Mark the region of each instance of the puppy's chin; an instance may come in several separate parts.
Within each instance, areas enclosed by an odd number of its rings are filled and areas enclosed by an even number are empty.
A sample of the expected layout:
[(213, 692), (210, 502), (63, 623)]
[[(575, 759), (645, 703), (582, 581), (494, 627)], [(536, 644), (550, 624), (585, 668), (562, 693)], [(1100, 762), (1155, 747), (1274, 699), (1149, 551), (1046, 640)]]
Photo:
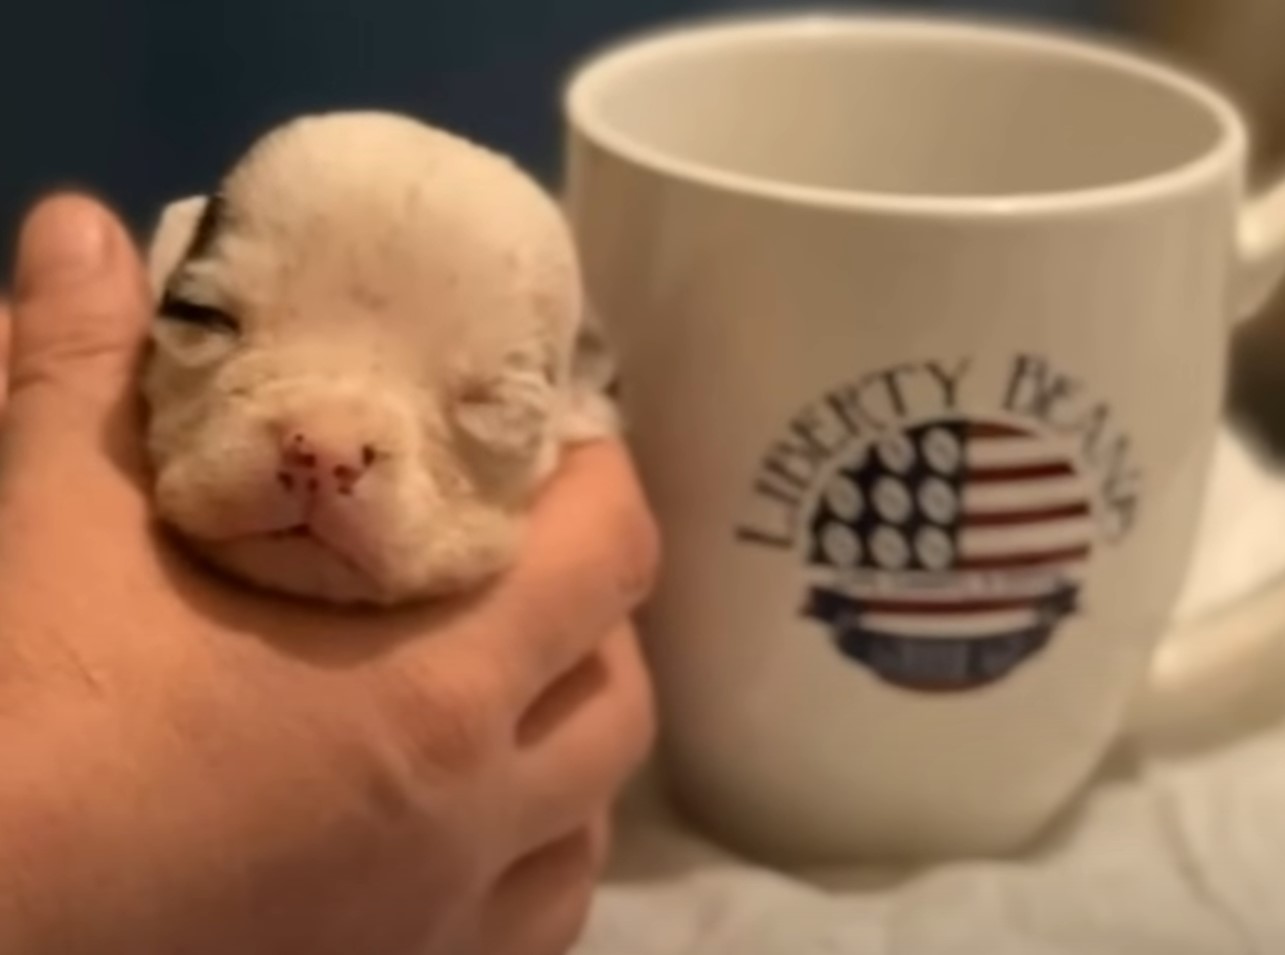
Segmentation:
[(189, 541), (189, 545), (211, 565), (237, 581), (271, 593), (309, 600), (318, 600), (337, 605), (390, 605), (412, 601), (423, 595), (402, 583), (380, 578), (311, 537), (283, 537), (267, 535), (217, 543)]
[(309, 537), (270, 537), (266, 536), (219, 543), (189, 543), (199, 556), (220, 572), (238, 582), (268, 593), (341, 606), (393, 607), (450, 596), (480, 585), (504, 568), (498, 566), (488, 571), (481, 570), (472, 578), (433, 576), (397, 579), (371, 573), (340, 553)]
[(199, 540), (170, 527), (194, 555), (232, 580), (267, 593), (338, 606), (388, 608), (458, 596), (482, 588), (508, 570), (516, 559), (520, 535), (519, 522), (497, 514), (492, 521), (476, 526), (464, 538), (454, 537), (458, 546), (444, 550), (425, 546), (413, 559), (387, 561), (378, 566), (367, 565), (311, 533), (261, 534), (220, 541)]

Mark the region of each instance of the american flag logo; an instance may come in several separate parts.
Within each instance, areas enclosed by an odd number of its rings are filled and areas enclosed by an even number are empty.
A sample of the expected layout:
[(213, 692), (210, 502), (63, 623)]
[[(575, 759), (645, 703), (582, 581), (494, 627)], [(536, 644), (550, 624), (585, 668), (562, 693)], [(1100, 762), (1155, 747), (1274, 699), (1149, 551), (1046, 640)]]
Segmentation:
[(954, 419), (929, 422), (884, 436), (853, 451), (827, 479), (810, 522), (809, 566), (825, 581), (810, 591), (803, 613), (830, 628), (840, 651), (885, 681), (904, 688), (928, 691), (958, 691), (994, 683), (1043, 650), (1061, 621), (1076, 612), (1083, 571), (1091, 554), (1092, 516), (1084, 480), (1057, 441), (1021, 426), (998, 422)]

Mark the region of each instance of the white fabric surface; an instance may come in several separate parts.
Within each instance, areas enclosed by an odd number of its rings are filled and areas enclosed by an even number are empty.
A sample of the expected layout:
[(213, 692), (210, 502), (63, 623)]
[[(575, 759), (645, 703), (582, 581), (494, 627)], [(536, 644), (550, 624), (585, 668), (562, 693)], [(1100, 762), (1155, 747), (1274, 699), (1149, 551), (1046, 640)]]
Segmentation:
[[(791, 876), (744, 862), (685, 828), (646, 785), (624, 807), (612, 872), (601, 892), (577, 955), (1276, 955), (1285, 954), (1285, 720), (1247, 706), (1243, 723), (1216, 743), (1155, 749), (1135, 740), (1123, 743), (1094, 786), (1041, 844), (1018, 860), (954, 862), (915, 872), (846, 871)], [(1228, 430), (1221, 438), (1198, 546), (1177, 619), (1202, 620), (1285, 577), (1285, 483), (1245, 441)]]

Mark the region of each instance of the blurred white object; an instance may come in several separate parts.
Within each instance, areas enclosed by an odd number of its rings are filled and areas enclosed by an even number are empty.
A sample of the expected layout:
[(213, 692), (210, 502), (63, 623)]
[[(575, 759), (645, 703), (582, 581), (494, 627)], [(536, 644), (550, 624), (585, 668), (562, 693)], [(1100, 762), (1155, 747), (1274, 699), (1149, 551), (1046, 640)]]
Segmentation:
[[(745, 863), (680, 826), (645, 789), (625, 812), (613, 874), (600, 894), (587, 935), (574, 955), (1271, 955), (1285, 950), (1285, 909), (1278, 902), (1285, 875), (1285, 722), (1267, 722), (1261, 699), (1245, 699), (1239, 722), (1228, 712), (1219, 713), (1222, 737), (1215, 745), (1198, 739), (1209, 726), (1191, 725), (1185, 738), (1172, 723), (1150, 727), (1165, 737), (1161, 746), (1142, 739), (1119, 752), (1087, 796), (1044, 842), (1019, 859), (952, 863), (917, 872), (836, 870), (806, 880)], [(1260, 640), (1285, 625), (1285, 479), (1277, 478), (1254, 449), (1229, 430), (1222, 434), (1202, 528), (1201, 545), (1181, 606), (1184, 617), (1173, 639), (1200, 629), (1202, 637), (1217, 636), (1220, 624), (1236, 639)], [(1261, 673), (1264, 684), (1285, 680), (1285, 659), (1276, 671)]]

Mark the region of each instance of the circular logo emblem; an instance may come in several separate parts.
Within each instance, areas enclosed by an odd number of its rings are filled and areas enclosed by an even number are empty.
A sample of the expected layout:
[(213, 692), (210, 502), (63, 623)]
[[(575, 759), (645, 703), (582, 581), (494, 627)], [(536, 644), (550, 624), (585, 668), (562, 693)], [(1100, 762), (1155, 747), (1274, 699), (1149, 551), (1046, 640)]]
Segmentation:
[(803, 612), (829, 629), (840, 652), (891, 685), (922, 691), (949, 692), (975, 688), (998, 681), (1043, 650), (1062, 621), (1076, 610), (1083, 568), (1091, 554), (1092, 532), (1088, 486), (1060, 443), (1031, 428), (997, 420), (942, 418), (896, 429), (844, 451), (818, 490), (807, 524), (807, 562), (815, 580)]

